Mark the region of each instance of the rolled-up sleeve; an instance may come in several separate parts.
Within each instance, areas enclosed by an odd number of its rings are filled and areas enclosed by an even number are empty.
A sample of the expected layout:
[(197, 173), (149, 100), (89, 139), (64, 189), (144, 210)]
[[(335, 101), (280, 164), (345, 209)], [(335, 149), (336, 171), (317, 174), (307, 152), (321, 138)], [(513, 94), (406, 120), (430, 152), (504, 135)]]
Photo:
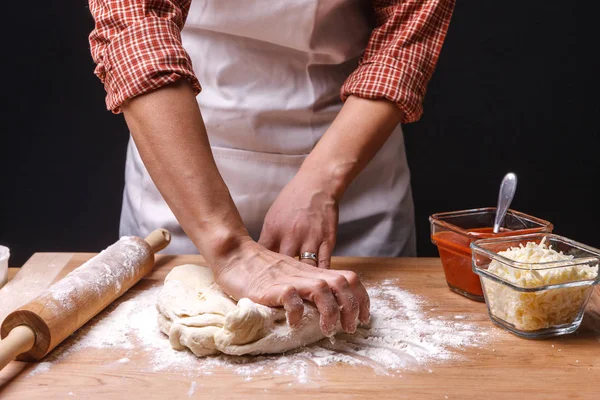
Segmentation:
[(373, 0), (376, 20), (376, 26), (371, 35), (369, 42), (356, 70), (348, 77), (341, 89), (341, 96), (344, 101), (350, 95), (370, 99), (379, 99), (384, 98), (394, 102), (404, 112), (403, 123), (413, 122), (419, 119), (423, 112), (423, 101), (428, 83), (434, 71), (448, 28), (456, 0)]
[(106, 92), (106, 107), (115, 113), (119, 113), (121, 104), (125, 101), (143, 93), (148, 92), (183, 78), (189, 81), (197, 94), (201, 91), (201, 87), (193, 71), (192, 64), (189, 56), (182, 46), (181, 33), (192, 0), (171, 1), (167, 0), (89, 0), (90, 11), (95, 21), (95, 26), (89, 37), (91, 55), (96, 64), (95, 73), (104, 85)]

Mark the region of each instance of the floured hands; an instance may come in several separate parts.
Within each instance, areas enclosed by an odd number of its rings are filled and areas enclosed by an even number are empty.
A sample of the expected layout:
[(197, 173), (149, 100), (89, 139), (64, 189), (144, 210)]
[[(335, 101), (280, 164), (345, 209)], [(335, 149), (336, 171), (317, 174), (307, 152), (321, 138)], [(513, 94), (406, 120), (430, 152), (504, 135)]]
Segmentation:
[(216, 261), (213, 269), (215, 280), (226, 293), (238, 300), (245, 297), (257, 303), (273, 307), (281, 306), (285, 308), (289, 324), (295, 327), (300, 321), (304, 311), (303, 300), (314, 302), (320, 314), (320, 327), (325, 335), (330, 336), (335, 333), (337, 321), (341, 321), (341, 328), (346, 332), (351, 333), (355, 331), (357, 318), (361, 323), (367, 323), (370, 318), (368, 295), (357, 274), (351, 271), (344, 271), (321, 269), (299, 262), (292, 258), (269, 250), (248, 238), (226, 256)]

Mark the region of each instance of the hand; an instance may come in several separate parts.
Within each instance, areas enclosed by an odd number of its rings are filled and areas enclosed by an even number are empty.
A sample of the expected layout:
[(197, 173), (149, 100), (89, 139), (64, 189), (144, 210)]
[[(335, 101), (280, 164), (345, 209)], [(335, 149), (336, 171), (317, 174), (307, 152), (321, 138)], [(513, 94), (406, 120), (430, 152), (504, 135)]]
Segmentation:
[(301, 169), (294, 178), (286, 185), (270, 208), (265, 218), (260, 238), (259, 243), (271, 250), (294, 258), (304, 252), (308, 252), (317, 254), (318, 263), (308, 259), (300, 259), (304, 263), (326, 269), (330, 267), (332, 251), (335, 245), (338, 221), (338, 204), (328, 187), (329, 183), (322, 178), (318, 171), (310, 172)]
[(290, 326), (296, 326), (301, 320), (303, 313), (303, 300), (308, 300), (315, 304), (320, 314), (320, 328), (326, 336), (334, 335), (338, 320), (344, 332), (353, 333), (356, 329), (356, 318), (362, 323), (367, 323), (370, 319), (368, 295), (357, 274), (351, 271), (326, 270), (313, 267), (299, 262), (289, 257), (270, 251), (249, 238), (240, 244), (225, 257), (217, 261), (213, 267), (215, 280), (226, 293), (236, 299), (248, 298), (257, 303), (269, 306), (284, 306)]

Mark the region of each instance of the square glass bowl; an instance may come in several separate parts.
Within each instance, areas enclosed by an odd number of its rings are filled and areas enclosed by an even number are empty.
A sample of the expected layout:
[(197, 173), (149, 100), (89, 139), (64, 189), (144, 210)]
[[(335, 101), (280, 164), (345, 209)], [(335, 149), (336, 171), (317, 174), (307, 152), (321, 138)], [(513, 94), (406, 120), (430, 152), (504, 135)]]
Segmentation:
[(448, 286), (451, 290), (470, 299), (483, 302), (484, 296), (479, 276), (472, 271), (472, 255), (470, 245), (473, 241), (485, 238), (543, 232), (553, 232), (553, 223), (510, 209), (507, 212), (500, 231), (496, 234), (492, 233), (496, 211), (496, 207), (483, 208), (437, 213), (430, 216), (431, 240), (437, 247)]
[[(587, 303), (595, 285), (600, 281), (599, 267), (600, 259), (600, 250), (585, 245), (555, 234), (530, 234), (508, 237), (498, 237), (474, 241), (471, 245), (474, 272), (480, 276), (490, 318), (496, 324), (519, 336), (527, 338), (541, 338), (571, 333), (577, 330), (581, 323)], [(569, 257), (570, 259), (549, 261), (537, 257), (544, 252), (527, 246), (538, 245), (543, 242), (546, 247)], [(510, 252), (504, 252), (508, 249), (514, 249)]]

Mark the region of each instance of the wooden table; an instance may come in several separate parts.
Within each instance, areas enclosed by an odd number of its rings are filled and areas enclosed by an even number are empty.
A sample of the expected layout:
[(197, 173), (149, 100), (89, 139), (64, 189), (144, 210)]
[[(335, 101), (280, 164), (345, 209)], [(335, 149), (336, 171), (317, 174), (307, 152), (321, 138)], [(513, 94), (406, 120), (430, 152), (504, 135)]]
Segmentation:
[[(153, 373), (143, 372), (144, 357), (122, 364), (113, 362), (121, 357), (118, 350), (84, 349), (70, 353), (44, 373), (30, 375), (36, 364), (13, 362), (0, 375), (0, 398), (4, 400), (82, 398), (117, 399), (228, 398), (313, 398), (317, 396), (334, 398), (489, 399), (539, 398), (548, 399), (582, 398), (599, 399), (600, 355), (600, 295), (597, 289), (591, 300), (582, 326), (575, 334), (544, 340), (528, 340), (519, 338), (491, 324), (484, 304), (471, 301), (448, 291), (438, 258), (379, 259), (375, 258), (335, 258), (334, 268), (351, 269), (360, 273), (365, 283), (396, 277), (400, 279), (402, 288), (424, 299), (423, 309), (430, 311), (434, 317), (441, 315), (450, 318), (456, 314), (464, 315), (469, 322), (494, 333), (494, 339), (487, 348), (466, 348), (461, 361), (446, 361), (422, 370), (410, 371), (394, 376), (377, 375), (372, 369), (341, 364), (321, 367), (318, 378), (309, 385), (300, 384), (289, 377), (268, 375), (247, 381), (228, 370), (216, 371), (212, 376), (191, 376), (185, 373), (164, 371)], [(156, 285), (161, 285), (171, 267), (185, 263), (203, 264), (199, 256), (164, 256), (159, 256), (154, 272), (131, 289), (127, 296)], [(38, 253), (28, 262), (43, 262), (51, 257), (55, 265), (60, 260), (72, 269), (94, 255), (89, 253)], [(9, 276), (14, 276), (16, 269), (11, 269)]]

